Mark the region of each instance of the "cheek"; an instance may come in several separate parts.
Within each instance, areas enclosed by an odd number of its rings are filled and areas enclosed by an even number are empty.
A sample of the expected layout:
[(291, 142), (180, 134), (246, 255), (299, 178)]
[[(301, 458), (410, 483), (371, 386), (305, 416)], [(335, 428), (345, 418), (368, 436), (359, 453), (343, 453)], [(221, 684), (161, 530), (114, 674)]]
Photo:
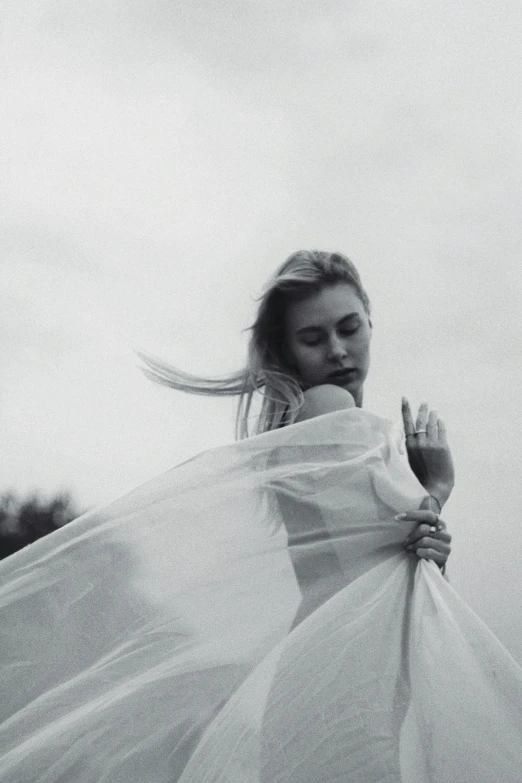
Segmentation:
[(301, 372), (311, 372), (322, 363), (322, 353), (318, 350), (304, 349), (296, 350), (296, 358), (298, 366)]
[(368, 331), (362, 334), (359, 341), (357, 346), (358, 352), (362, 357), (368, 357), (370, 349), (371, 339), (371, 333), (368, 329)]

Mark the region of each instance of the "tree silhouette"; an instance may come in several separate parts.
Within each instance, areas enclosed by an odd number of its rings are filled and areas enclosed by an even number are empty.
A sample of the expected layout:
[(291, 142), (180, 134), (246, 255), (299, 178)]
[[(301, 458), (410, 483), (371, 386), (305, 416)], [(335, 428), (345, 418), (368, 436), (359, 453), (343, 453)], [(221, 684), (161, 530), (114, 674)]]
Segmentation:
[(56, 530), (79, 516), (81, 512), (76, 509), (70, 493), (65, 492), (57, 495), (49, 500), (42, 499), (36, 492), (22, 499), (11, 492), (6, 492), (0, 496), (0, 560), (12, 554), (42, 537)]

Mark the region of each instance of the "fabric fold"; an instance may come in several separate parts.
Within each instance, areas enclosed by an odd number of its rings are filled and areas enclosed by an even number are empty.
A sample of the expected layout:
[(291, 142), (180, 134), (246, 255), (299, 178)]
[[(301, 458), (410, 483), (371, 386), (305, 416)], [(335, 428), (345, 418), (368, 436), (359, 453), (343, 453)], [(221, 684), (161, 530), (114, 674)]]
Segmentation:
[(394, 518), (398, 512), (418, 508), (426, 493), (409, 468), (393, 423), (358, 408), (334, 413), (202, 453), (102, 508), (96, 509), (0, 563), (0, 783), (218, 783), (432, 783), (518, 783), (522, 766), (522, 669), (440, 574), (438, 567), (404, 551), (402, 542), (414, 525)]

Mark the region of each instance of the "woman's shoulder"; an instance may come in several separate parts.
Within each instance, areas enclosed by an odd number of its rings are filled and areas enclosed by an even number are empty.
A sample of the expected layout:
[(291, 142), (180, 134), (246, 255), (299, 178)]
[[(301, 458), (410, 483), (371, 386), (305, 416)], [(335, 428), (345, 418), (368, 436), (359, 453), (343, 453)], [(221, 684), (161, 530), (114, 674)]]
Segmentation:
[(351, 394), (345, 389), (339, 386), (332, 384), (323, 384), (313, 387), (307, 390), (303, 393), (304, 403), (295, 420), (297, 422), (336, 411), (343, 410), (354, 407), (355, 403)]

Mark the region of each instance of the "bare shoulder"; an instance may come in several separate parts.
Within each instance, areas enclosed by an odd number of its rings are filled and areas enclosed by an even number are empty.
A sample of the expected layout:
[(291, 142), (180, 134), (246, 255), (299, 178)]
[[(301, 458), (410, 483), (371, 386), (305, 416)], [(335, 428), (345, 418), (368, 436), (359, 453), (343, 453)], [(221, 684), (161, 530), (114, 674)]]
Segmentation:
[(310, 389), (304, 392), (304, 404), (295, 420), (297, 422), (312, 418), (329, 413), (354, 407), (355, 403), (351, 394), (345, 389), (339, 386), (332, 384), (321, 384)]

